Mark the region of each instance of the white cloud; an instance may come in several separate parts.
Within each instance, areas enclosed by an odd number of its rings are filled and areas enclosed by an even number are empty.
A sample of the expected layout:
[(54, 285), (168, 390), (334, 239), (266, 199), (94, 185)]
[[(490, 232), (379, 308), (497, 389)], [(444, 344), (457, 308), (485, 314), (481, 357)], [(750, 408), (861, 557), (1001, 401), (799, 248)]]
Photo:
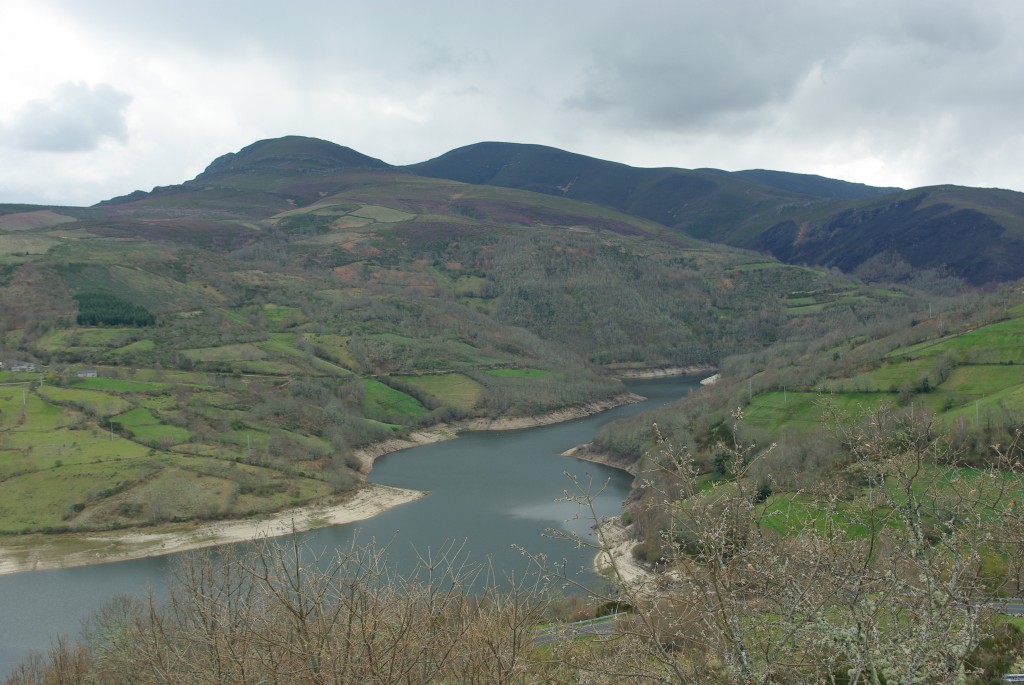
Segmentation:
[[(47, 189), (56, 198), (93, 202), (141, 188), (181, 182), (202, 170), (215, 157), (265, 137), (298, 134), (325, 138), (396, 165), (421, 161), (462, 145), (487, 140), (539, 143), (641, 166), (768, 168), (833, 175), (878, 185), (979, 184), (1024, 188), (1019, 112), (1024, 108), (1024, 89), (1014, 87), (1024, 69), (1024, 46), (1014, 34), (1024, 19), (1024, 5), (1011, 0), (970, 3), (899, 0), (689, 1), (517, 3), (309, 0), (288, 4), (266, 0), (181, 0), (173, 4), (104, 0), (12, 0), (0, 8), (0, 23), (22, 27), (0, 50), (4, 63), (26, 65), (12, 73), (0, 110), (6, 141), (20, 140), (19, 167), (0, 166), (0, 201), (18, 201)], [(46, 148), (73, 151), (81, 169), (53, 165), (53, 152), (33, 152)]]
[(92, 86), (82, 83), (67, 83), (57, 87), (50, 98), (30, 101), (15, 115), (13, 122), (2, 130), (3, 136), (11, 146), (26, 150), (50, 152), (78, 152), (95, 150), (103, 140), (112, 140), (123, 144), (128, 140), (125, 111), (132, 99), (130, 95), (121, 92), (106, 84)]

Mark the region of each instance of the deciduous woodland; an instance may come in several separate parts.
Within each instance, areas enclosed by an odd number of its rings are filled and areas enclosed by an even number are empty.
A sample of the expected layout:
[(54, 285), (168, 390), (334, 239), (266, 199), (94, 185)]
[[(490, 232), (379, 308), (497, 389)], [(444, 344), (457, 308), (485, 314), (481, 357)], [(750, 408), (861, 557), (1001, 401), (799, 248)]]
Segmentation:
[[(510, 587), (454, 550), (399, 578), (378, 549), (353, 549), (317, 560), (299, 546), (267, 544), (239, 557), (198, 555), (177, 570), (169, 601), (118, 597), (90, 620), (80, 643), (63, 640), (19, 666), (7, 683), (631, 682), (636, 683), (985, 683), (1024, 666), (1023, 625), (1002, 610), (1024, 593), (1022, 422), (1024, 413), (1024, 302), (1019, 283), (1024, 200), (1018, 193), (942, 187), (903, 192), (790, 175), (631, 169), (543, 148), (480, 145), (402, 170), (314, 138), (290, 137), (258, 143), (217, 160), (195, 180), (82, 208), (5, 206), (0, 218), (0, 540), (243, 516), (347, 497), (364, 479), (361, 450), (428, 428), (468, 421), (527, 417), (617, 397), (625, 375), (684, 367), (717, 368), (718, 381), (657, 412), (610, 424), (576, 454), (621, 466), (637, 476), (618, 521), (597, 521), (593, 550), (603, 576), (585, 587), (538, 557), (535, 577)], [(571, 483), (567, 495), (586, 508), (593, 493)], [(922, 233), (933, 236), (925, 253), (912, 249)]]

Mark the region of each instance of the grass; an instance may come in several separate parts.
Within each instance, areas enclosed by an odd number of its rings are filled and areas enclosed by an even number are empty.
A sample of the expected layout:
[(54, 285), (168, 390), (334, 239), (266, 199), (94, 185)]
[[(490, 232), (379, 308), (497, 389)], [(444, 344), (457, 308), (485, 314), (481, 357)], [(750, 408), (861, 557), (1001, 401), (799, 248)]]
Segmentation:
[(951, 372), (947, 380), (942, 386), (968, 396), (972, 399), (997, 393), (1024, 384), (1024, 365), (970, 365), (958, 367)]
[(74, 387), (79, 389), (94, 390), (119, 393), (153, 393), (162, 392), (170, 388), (172, 384), (144, 381), (140, 381), (106, 377), (96, 377), (83, 379), (75, 381)]
[(350, 336), (331, 334), (304, 333), (301, 337), (302, 341), (313, 345), (315, 354), (350, 369), (355, 368), (356, 364), (355, 360), (348, 350), (348, 344)]
[(4, 444), (0, 473), (7, 475), (45, 470), (64, 465), (94, 464), (132, 461), (148, 454), (149, 448), (111, 433), (107, 427), (93, 427), (82, 430), (21, 431), (7, 434)]
[(292, 327), (305, 322), (307, 318), (300, 308), (296, 307), (272, 304), (267, 303), (263, 307), (263, 315), (267, 328), (271, 330), (281, 330)]
[(822, 425), (822, 416), (826, 402), (831, 402), (838, 410), (858, 412), (865, 408), (874, 406), (887, 395), (861, 393), (845, 393), (825, 394), (810, 392), (774, 391), (756, 395), (744, 410), (744, 419), (749, 424), (773, 431), (794, 430), (798, 432), (806, 432)]
[(494, 369), (486, 371), (487, 374), (493, 376), (501, 378), (542, 378), (551, 376), (552, 372), (547, 370), (530, 368), (508, 368), (506, 369)]
[(156, 347), (155, 343), (151, 340), (146, 339), (137, 341), (110, 351), (108, 354), (114, 357), (125, 357), (133, 355), (140, 355), (152, 352)]
[(116, 423), (128, 431), (134, 439), (146, 444), (168, 446), (186, 442), (191, 439), (192, 433), (186, 429), (162, 423), (148, 409), (139, 407), (118, 416)]
[(0, 255), (34, 255), (45, 254), (55, 245), (59, 243), (59, 239), (44, 235), (34, 234), (0, 234)]
[(44, 386), (36, 389), (35, 393), (47, 402), (53, 404), (64, 404), (71, 405), (93, 416), (104, 417), (115, 415), (126, 411), (133, 407), (131, 403), (119, 397), (102, 392), (90, 390), (82, 390), (71, 388), (62, 388), (51, 386)]
[(31, 530), (40, 530), (67, 525), (63, 518), (76, 506), (84, 506), (87, 500), (101, 496), (105, 492), (109, 492), (140, 476), (146, 465), (144, 459), (130, 465), (123, 462), (67, 465), (20, 475), (0, 482), (0, 532), (10, 533)]
[(927, 341), (895, 350), (888, 356), (910, 358), (926, 356), (938, 356), (948, 352), (961, 358), (968, 359), (974, 363), (1024, 363), (1024, 347), (1020, 344), (1024, 331), (1024, 316), (984, 326), (935, 341)]
[(395, 223), (409, 220), (415, 217), (415, 215), (403, 211), (381, 206), (371, 205), (365, 205), (349, 213), (352, 216), (370, 219), (376, 222), (385, 223)]
[(250, 343), (240, 343), (211, 347), (183, 350), (182, 353), (191, 360), (197, 362), (221, 362), (262, 360), (267, 358), (267, 353)]
[(467, 376), (456, 373), (446, 374), (423, 375), (413, 376), (394, 376), (395, 379), (421, 389), (432, 395), (445, 404), (465, 410), (471, 410), (476, 404), (483, 390), (481, 385)]
[(821, 536), (835, 530), (845, 530), (850, 540), (865, 537), (870, 531), (868, 527), (858, 521), (860, 512), (856, 505), (848, 502), (837, 502), (831, 510), (810, 496), (799, 494), (784, 494), (770, 497), (761, 507), (761, 520), (763, 526), (781, 535), (793, 535), (802, 530), (812, 529)]
[(0, 428), (7, 430), (26, 430), (41, 431), (52, 430), (66, 425), (79, 419), (81, 415), (72, 408), (63, 408), (46, 402), (38, 396), (27, 391), (27, 386), (7, 386), (0, 388)]
[(897, 390), (902, 383), (916, 384), (924, 377), (934, 378), (937, 384), (937, 370), (936, 360), (931, 358), (924, 358), (884, 364), (880, 368), (860, 374), (850, 379), (833, 380), (828, 383), (828, 387), (834, 390), (849, 390), (865, 392), (887, 392)]
[(363, 383), (364, 389), (363, 408), (364, 414), (368, 417), (386, 420), (394, 418), (402, 422), (427, 414), (429, 410), (412, 396), (394, 389), (374, 379), (364, 379)]

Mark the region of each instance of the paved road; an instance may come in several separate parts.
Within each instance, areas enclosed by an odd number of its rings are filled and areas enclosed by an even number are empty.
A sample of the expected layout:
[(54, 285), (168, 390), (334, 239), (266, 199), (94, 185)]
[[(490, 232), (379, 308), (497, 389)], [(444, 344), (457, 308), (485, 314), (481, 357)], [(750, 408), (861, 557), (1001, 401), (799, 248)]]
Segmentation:
[(550, 643), (554, 641), (568, 639), (575, 639), (600, 635), (608, 635), (615, 632), (617, 618), (627, 615), (626, 613), (616, 613), (608, 616), (565, 624), (557, 624), (540, 629), (534, 639), (535, 644), (541, 645)]

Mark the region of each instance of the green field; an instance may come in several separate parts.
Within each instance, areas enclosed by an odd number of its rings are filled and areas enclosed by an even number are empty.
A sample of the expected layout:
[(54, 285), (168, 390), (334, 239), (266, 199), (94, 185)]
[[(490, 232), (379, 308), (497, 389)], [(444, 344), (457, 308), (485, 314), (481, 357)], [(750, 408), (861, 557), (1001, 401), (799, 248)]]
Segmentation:
[(139, 407), (118, 416), (115, 423), (128, 431), (133, 439), (149, 445), (158, 445), (165, 448), (189, 441), (192, 436), (191, 432), (183, 428), (162, 423), (146, 408)]
[(250, 343), (242, 343), (240, 344), (231, 344), (222, 346), (183, 350), (182, 354), (195, 362), (222, 362), (263, 360), (267, 358), (267, 353)]
[(271, 304), (268, 303), (263, 306), (262, 312), (266, 325), (268, 329), (278, 331), (293, 327), (306, 321), (308, 319), (299, 307)]
[(374, 379), (364, 379), (363, 384), (364, 390), (363, 409), (366, 416), (388, 422), (396, 418), (400, 422), (428, 414), (428, 409), (417, 400), (411, 396), (394, 389)]
[(98, 417), (105, 417), (122, 413), (133, 407), (131, 403), (117, 396), (102, 392), (90, 390), (83, 390), (50, 386), (36, 388), (35, 392), (47, 402), (53, 404), (70, 405), (85, 412), (90, 415)]
[(302, 342), (307, 343), (312, 346), (315, 354), (349, 369), (355, 368), (356, 362), (348, 350), (348, 343), (351, 337), (333, 334), (304, 333), (301, 337)]
[(99, 376), (94, 378), (85, 378), (74, 381), (74, 388), (89, 390), (95, 390), (118, 393), (145, 393), (149, 394), (162, 392), (170, 388), (171, 384), (164, 382), (143, 381)]
[(123, 357), (129, 357), (135, 355), (143, 355), (152, 352), (156, 346), (153, 341), (146, 339), (137, 341), (110, 351), (108, 354), (114, 358)]
[(485, 372), (489, 375), (501, 378), (543, 378), (551, 376), (552, 372), (546, 370), (530, 368), (509, 368), (505, 369), (492, 369)]
[(484, 388), (478, 383), (463, 374), (437, 374), (433, 375), (404, 376), (394, 376), (395, 379), (421, 389), (435, 397), (444, 404), (456, 407), (465, 410), (470, 410), (475, 406)]

